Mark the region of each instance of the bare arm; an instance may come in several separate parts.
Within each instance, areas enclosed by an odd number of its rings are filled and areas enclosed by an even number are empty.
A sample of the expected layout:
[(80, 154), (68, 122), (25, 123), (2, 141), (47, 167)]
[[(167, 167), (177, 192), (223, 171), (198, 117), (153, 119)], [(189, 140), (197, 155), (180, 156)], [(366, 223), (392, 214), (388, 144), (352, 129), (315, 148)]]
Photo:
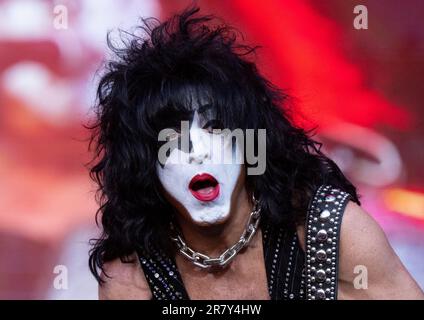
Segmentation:
[[(408, 272), (390, 245), (384, 233), (381, 228), (373, 218), (360, 207), (353, 202), (349, 202), (342, 221), (340, 251), (339, 282), (339, 299), (424, 299), (423, 292)], [(357, 287), (364, 287), (365, 283), (359, 279), (364, 276), (367, 272), (367, 289), (355, 288), (355, 282)], [(357, 269), (355, 273), (355, 266)]]
[(107, 276), (103, 273), (102, 273), (101, 277), (105, 282), (99, 286), (99, 300), (146, 300), (151, 299), (152, 295), (149, 287), (139, 262), (138, 258), (134, 256), (134, 263), (122, 263), (119, 258), (104, 265), (104, 270)]
[[(386, 237), (381, 228), (373, 218), (359, 206), (350, 201), (347, 205), (342, 222), (340, 239), (339, 274), (338, 299), (424, 299), (423, 292), (408, 272), (388, 242)], [(299, 238), (303, 249), (305, 231), (304, 227), (298, 227)]]

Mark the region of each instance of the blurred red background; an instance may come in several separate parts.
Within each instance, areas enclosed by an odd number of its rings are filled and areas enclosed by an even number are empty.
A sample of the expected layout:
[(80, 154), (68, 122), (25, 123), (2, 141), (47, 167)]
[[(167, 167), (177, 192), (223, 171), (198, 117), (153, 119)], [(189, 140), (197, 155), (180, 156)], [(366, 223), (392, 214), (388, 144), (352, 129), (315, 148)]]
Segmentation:
[[(91, 159), (87, 149), (88, 132), (81, 126), (90, 119), (90, 109), (95, 99), (96, 71), (107, 57), (106, 36), (107, 30), (130, 29), (137, 25), (139, 16), (165, 18), (189, 5), (192, 1), (94, 1), (0, 0), (0, 299), (59, 299), (68, 298), (97, 299), (96, 285), (87, 268), (88, 239), (97, 233), (94, 222), (96, 206), (94, 199), (95, 185), (90, 182), (85, 164)], [(422, 79), (424, 75), (424, 3), (419, 0), (401, 1), (305, 0), (228, 0), (197, 0), (202, 12), (215, 14), (240, 30), (248, 43), (261, 45), (256, 59), (264, 74), (295, 98), (299, 122), (308, 127), (317, 126), (318, 138), (324, 142), (326, 151), (359, 187), (364, 207), (380, 222), (401, 259), (420, 284), (424, 287), (424, 169), (424, 127)], [(358, 3), (368, 8), (368, 29), (355, 30), (353, 22), (357, 15), (353, 12)], [(65, 265), (68, 271), (67, 289), (61, 290), (54, 287), (56, 265)]]

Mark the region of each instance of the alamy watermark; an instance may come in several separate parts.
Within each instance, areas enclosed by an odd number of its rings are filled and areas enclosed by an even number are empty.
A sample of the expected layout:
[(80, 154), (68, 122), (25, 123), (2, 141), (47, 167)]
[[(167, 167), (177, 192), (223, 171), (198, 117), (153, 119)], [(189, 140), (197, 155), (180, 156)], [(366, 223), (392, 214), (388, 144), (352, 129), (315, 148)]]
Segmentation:
[(68, 7), (62, 4), (59, 4), (54, 6), (53, 11), (53, 16), (54, 14), (53, 21), (53, 27), (57, 30), (67, 30), (68, 28)]
[(353, 282), (354, 288), (359, 290), (360, 289), (368, 289), (368, 270), (366, 266), (362, 265), (356, 265), (353, 270), (354, 274), (359, 274), (354, 278)]
[[(206, 149), (205, 153), (209, 154), (216, 153), (210, 158), (211, 164), (244, 164), (245, 162), (250, 165), (247, 169), (247, 175), (260, 175), (264, 173), (266, 168), (266, 129), (247, 129), (243, 130), (239, 128), (233, 130), (227, 129), (213, 129), (212, 133), (206, 136), (208, 141), (204, 142)], [(160, 164), (187, 164), (186, 160), (182, 158), (181, 152), (176, 158), (168, 158), (171, 151), (178, 148), (187, 154), (191, 152), (190, 147), (190, 132), (189, 121), (181, 121), (181, 130), (178, 132), (171, 128), (167, 128), (160, 131), (158, 135), (158, 141), (165, 142), (159, 149), (158, 154), (158, 160)], [(234, 152), (233, 143), (234, 139), (239, 152)], [(221, 147), (228, 144), (232, 147)], [(255, 144), (257, 151), (255, 155)]]
[(364, 5), (356, 5), (353, 10), (353, 13), (356, 14), (356, 15), (353, 21), (353, 25), (356, 30), (367, 29), (368, 29), (368, 10), (366, 6)]
[(58, 275), (54, 277), (53, 283), (53, 287), (57, 290), (67, 290), (68, 288), (68, 268), (64, 265), (56, 265), (53, 270), (53, 274), (57, 274)]

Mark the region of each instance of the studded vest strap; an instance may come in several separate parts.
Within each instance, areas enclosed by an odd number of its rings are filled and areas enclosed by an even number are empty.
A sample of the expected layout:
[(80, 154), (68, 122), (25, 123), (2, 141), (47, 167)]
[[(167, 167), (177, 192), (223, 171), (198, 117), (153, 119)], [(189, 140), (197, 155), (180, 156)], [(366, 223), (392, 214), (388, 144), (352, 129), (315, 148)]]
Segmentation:
[(307, 282), (306, 291), (308, 300), (322, 299), (331, 300), (337, 300), (338, 266), (340, 228), (343, 213), (350, 197), (351, 196), (347, 193), (328, 185), (324, 185), (319, 187), (310, 205), (307, 216), (306, 225), (306, 274)]
[(262, 227), (263, 243), (264, 256), (267, 278), (269, 295), (271, 300), (301, 300), (305, 299), (305, 276), (304, 272), (305, 258), (304, 253), (299, 242), (298, 236), (295, 230), (288, 230), (282, 227), (274, 226), (270, 223), (264, 223)]
[(184, 285), (180, 273), (179, 273), (174, 259), (171, 258), (164, 254), (161, 250), (151, 249), (149, 254), (144, 250), (140, 250), (138, 254), (143, 271), (152, 294), (152, 299), (157, 300), (185, 300), (190, 299)]

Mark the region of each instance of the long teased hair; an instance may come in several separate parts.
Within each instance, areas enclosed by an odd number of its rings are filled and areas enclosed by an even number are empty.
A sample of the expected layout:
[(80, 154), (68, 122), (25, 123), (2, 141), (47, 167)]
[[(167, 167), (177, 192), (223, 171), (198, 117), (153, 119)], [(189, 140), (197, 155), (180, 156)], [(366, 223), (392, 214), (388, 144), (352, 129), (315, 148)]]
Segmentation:
[(162, 23), (152, 18), (144, 19), (141, 27), (144, 37), (128, 33), (124, 48), (115, 47), (108, 36), (108, 43), (116, 58), (108, 62), (98, 87), (95, 122), (88, 126), (92, 131), (90, 147), (94, 149), (94, 157), (90, 167), (90, 176), (98, 185), (98, 200), (100, 206), (96, 215), (96, 222), (101, 215), (102, 236), (94, 241), (89, 260), (90, 270), (100, 282), (99, 273), (105, 262), (119, 258), (123, 260), (141, 248), (148, 250), (152, 244), (169, 251), (168, 225), (174, 210), (163, 196), (156, 171), (158, 144), (157, 140), (158, 134), (165, 124), (192, 108), (192, 96), (187, 92), (194, 92), (201, 96), (207, 96), (224, 128), (266, 129), (266, 171), (261, 175), (246, 175), (246, 186), (248, 190), (260, 199), (263, 215), (273, 223), (293, 226), (304, 222), (308, 204), (314, 191), (320, 184), (329, 183), (351, 194), (354, 200), (359, 203), (355, 188), (345, 177), (334, 162), (325, 156), (320, 150), (321, 145), (309, 137), (309, 133), (293, 124), (287, 95), (263, 77), (250, 57), (256, 48), (237, 43), (237, 32), (226, 24), (212, 24), (216, 19), (211, 16), (200, 16), (197, 8), (190, 8)]

